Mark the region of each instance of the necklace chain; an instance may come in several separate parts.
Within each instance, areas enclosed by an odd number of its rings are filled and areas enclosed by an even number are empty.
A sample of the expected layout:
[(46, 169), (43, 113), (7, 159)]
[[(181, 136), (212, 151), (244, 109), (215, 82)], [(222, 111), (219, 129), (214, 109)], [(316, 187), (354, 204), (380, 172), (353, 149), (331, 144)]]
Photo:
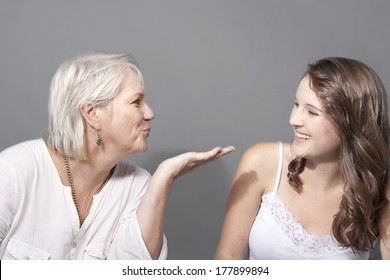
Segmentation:
[[(80, 224), (80, 228), (81, 227), (84, 221), (84, 219), (82, 219), (77, 200), (74, 186), (73, 179), (70, 168), (69, 162), (69, 158), (66, 156), (63, 157), (67, 174), (68, 184), (70, 185), (72, 198), (75, 205), (79, 220)], [(111, 177), (113, 172), (114, 168), (112, 168), (109, 173), (108, 175), (103, 182), (96, 193), (99, 193), (107, 183)]]

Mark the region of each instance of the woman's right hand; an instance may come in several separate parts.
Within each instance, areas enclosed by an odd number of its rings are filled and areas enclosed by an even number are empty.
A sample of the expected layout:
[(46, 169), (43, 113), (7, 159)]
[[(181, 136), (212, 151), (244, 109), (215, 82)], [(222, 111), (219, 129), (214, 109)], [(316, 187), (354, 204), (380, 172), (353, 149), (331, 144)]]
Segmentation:
[(177, 178), (193, 170), (197, 167), (219, 159), (220, 158), (234, 151), (235, 149), (232, 145), (224, 148), (218, 147), (215, 148), (206, 152), (187, 152), (163, 161), (159, 166), (156, 171), (154, 176), (163, 176), (171, 183)]

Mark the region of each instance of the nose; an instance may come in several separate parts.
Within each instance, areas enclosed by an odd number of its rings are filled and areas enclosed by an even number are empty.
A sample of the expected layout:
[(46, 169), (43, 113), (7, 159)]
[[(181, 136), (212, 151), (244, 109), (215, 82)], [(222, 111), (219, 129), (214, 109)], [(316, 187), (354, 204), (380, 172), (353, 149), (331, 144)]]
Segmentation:
[(289, 122), (292, 127), (298, 127), (303, 126), (303, 119), (302, 112), (295, 105), (291, 112)]
[(145, 120), (148, 120), (149, 121), (154, 119), (155, 115), (153, 111), (150, 106), (146, 103), (145, 102), (144, 111), (144, 116)]

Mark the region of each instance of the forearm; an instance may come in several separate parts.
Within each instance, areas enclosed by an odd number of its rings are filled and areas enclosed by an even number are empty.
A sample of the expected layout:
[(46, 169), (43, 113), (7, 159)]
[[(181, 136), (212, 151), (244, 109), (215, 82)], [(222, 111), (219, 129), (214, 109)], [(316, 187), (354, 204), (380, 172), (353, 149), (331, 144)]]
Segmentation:
[(247, 246), (244, 248), (242, 247), (235, 249), (230, 246), (219, 245), (216, 251), (214, 258), (216, 260), (241, 260), (245, 259), (247, 252)]
[(172, 181), (163, 171), (162, 168), (159, 167), (151, 179), (147, 190), (137, 210), (137, 216), (144, 241), (152, 258), (158, 260), (163, 244), (164, 217), (169, 197)]
[(386, 193), (387, 203), (383, 211), (383, 213), (380, 219), (379, 225), (379, 229), (380, 233), (379, 236), (380, 246), (380, 250), (382, 259), (390, 260), (390, 178), (387, 184), (387, 188)]
[(233, 146), (223, 148), (217, 147), (207, 152), (202, 152), (198, 153), (194, 152), (188, 152), (166, 160), (159, 165), (151, 180), (147, 190), (137, 210), (137, 216), (145, 243), (153, 259), (159, 256), (163, 242), (163, 237), (164, 217), (167, 204), (172, 183), (177, 178), (191, 171), (199, 166), (218, 159), (223, 156), (235, 150)]
[(389, 248), (383, 244), (383, 245), (380, 246), (381, 258), (384, 260), (390, 260), (390, 248)]
[[(215, 254), (214, 259), (219, 260), (241, 260), (245, 258), (247, 254), (248, 244), (248, 240), (246, 236), (245, 232), (250, 230), (245, 230), (243, 226), (238, 224), (239, 223), (233, 224), (225, 221), (224, 225), (222, 229), (220, 239)], [(240, 227), (236, 227), (237, 224)], [(241, 233), (241, 228), (243, 230)]]
[(380, 233), (379, 237), (380, 245), (381, 258), (383, 259), (390, 260), (390, 210), (390, 206), (388, 205), (385, 213), (381, 220), (380, 225)]

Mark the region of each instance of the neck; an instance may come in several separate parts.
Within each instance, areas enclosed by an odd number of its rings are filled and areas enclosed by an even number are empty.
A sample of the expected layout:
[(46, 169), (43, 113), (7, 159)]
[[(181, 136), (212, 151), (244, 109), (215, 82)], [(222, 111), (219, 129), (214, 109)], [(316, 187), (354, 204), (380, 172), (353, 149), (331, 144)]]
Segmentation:
[(69, 159), (70, 172), (73, 179), (74, 185), (77, 190), (81, 192), (89, 192), (93, 191), (97, 192), (110, 175), (113, 168), (116, 164), (116, 162), (106, 162), (103, 160), (93, 159), (89, 158), (88, 160), (82, 161), (75, 159)]
[(325, 162), (317, 163), (310, 160), (306, 160), (305, 169), (301, 175), (303, 181), (309, 185), (314, 188), (314, 187), (320, 190), (327, 190), (331, 188), (338, 187), (340, 186), (340, 166), (339, 162)]
[[(113, 168), (119, 161), (119, 160), (110, 159), (102, 154), (89, 155), (88, 160), (81, 161), (76, 159), (68, 158), (70, 170), (74, 185), (77, 190), (83, 192), (92, 192), (95, 190), (97, 190), (108, 176)], [(55, 151), (48, 149), (54, 164), (59, 174), (59, 176), (63, 184), (69, 186), (69, 181), (63, 155)]]
[[(306, 158), (305, 164), (305, 168), (300, 176), (305, 183), (305, 185), (309, 185), (311, 189), (314, 188), (320, 190), (328, 190), (328, 189), (341, 186), (340, 175), (340, 163), (338, 155), (330, 155), (328, 156), (313, 158), (312, 157)], [(290, 160), (292, 160), (295, 156), (290, 145)]]

